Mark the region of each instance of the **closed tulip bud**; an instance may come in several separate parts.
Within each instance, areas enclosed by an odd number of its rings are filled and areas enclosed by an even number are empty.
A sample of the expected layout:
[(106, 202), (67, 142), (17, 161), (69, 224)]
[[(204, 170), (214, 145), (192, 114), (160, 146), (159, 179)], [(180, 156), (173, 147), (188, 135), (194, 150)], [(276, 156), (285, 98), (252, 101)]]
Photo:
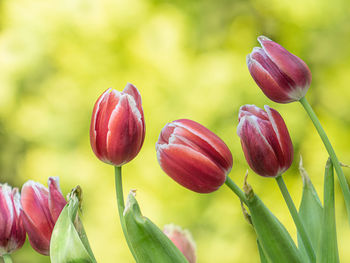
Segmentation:
[(17, 188), (12, 188), (6, 184), (0, 184), (0, 256), (3, 256), (5, 254), (9, 254), (22, 247), (25, 241), (26, 235), (22, 222), (20, 215), (21, 214), (20, 207), (20, 195)]
[(231, 152), (226, 145), (221, 139), (208, 129), (200, 124), (191, 120), (185, 119), (180, 119), (167, 124), (161, 131), (156, 147), (158, 161), (161, 167), (170, 177), (183, 186), (193, 191), (201, 193), (209, 193), (218, 189), (226, 181), (226, 176), (231, 170), (233, 161)]
[(293, 159), (293, 145), (287, 128), (280, 114), (275, 110), (265, 105), (265, 111), (253, 105), (243, 105), (239, 111), (239, 124), (237, 128), (237, 133), (240, 138), (245, 157), (250, 167), (259, 175), (267, 177), (275, 177), (283, 173), (291, 166)]
[(167, 236), (176, 246), (183, 254), (187, 259), (189, 263), (195, 263), (196, 261), (196, 246), (194, 241), (190, 232), (186, 230), (182, 230), (179, 226), (176, 226), (172, 224), (164, 226), (164, 227), (163, 233), (164, 232)]
[(288, 51), (280, 45), (264, 36), (259, 36), (258, 40), (263, 48), (255, 47), (252, 52), (252, 53), (247, 56), (247, 62), (248, 68), (254, 80), (268, 98), (279, 103), (287, 103), (300, 100), (306, 94), (311, 82), (311, 73), (307, 65), (299, 58)]
[(136, 87), (131, 84), (127, 84), (124, 90), (120, 92), (114, 89), (108, 89), (101, 95), (95, 104), (92, 115), (90, 130), (90, 140), (93, 151), (98, 158), (103, 162), (117, 166), (122, 166), (136, 157), (142, 147), (145, 135), (145, 125), (140, 93)]
[(38, 253), (49, 256), (51, 235), (56, 222), (63, 208), (67, 204), (60, 190), (59, 185), (58, 178), (49, 177), (48, 182), (48, 188), (45, 188), (42, 184), (32, 181), (28, 181), (23, 185), (21, 193), (22, 215), (23, 223), (31, 245)]

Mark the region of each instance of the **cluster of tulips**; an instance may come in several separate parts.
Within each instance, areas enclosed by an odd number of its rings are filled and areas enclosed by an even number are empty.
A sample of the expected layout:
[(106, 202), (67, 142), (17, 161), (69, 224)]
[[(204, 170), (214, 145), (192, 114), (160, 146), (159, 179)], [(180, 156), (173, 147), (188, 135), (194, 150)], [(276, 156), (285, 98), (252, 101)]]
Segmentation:
[[(286, 125), (281, 115), (273, 108), (266, 106), (262, 109), (254, 105), (243, 105), (239, 111), (237, 133), (240, 138), (243, 151), (248, 164), (254, 172), (261, 176), (275, 178), (288, 207), (298, 232), (298, 244), (297, 246), (286, 229), (264, 204), (248, 183), (245, 176), (243, 191), (229, 176), (233, 163), (232, 154), (227, 146), (218, 136), (202, 125), (192, 120), (184, 119), (175, 120), (165, 125), (156, 144), (157, 159), (163, 171), (181, 186), (198, 193), (211, 193), (226, 184), (241, 201), (244, 215), (256, 232), (258, 249), (261, 262), (339, 262), (336, 231), (334, 201), (334, 169), (337, 174), (344, 198), (348, 216), (350, 211), (350, 191), (340, 163), (322, 127), (305, 96), (311, 82), (311, 72), (305, 63), (280, 45), (265, 37), (260, 36), (258, 40), (262, 46), (253, 49), (252, 53), (247, 56), (248, 69), (256, 83), (268, 98), (279, 103), (300, 102), (312, 120), (330, 157), (326, 164), (324, 182), (324, 200), (322, 204), (305, 170), (300, 166), (303, 182), (303, 193), (301, 203), (298, 211), (283, 180), (282, 174), (291, 166), (293, 159), (293, 145)], [(135, 191), (130, 191), (125, 204), (124, 200), (121, 167), (135, 158), (141, 149), (145, 136), (145, 123), (140, 93), (134, 85), (128, 84), (122, 92), (112, 89), (106, 90), (97, 100), (93, 110), (90, 129), (90, 140), (93, 152), (102, 161), (115, 167), (115, 184), (120, 221), (128, 246), (135, 261), (141, 263), (196, 262), (195, 245), (189, 233), (176, 226), (170, 225), (162, 231), (148, 218), (142, 215), (140, 208), (135, 197)], [(66, 201), (61, 192), (56, 178), (49, 178), (48, 189), (36, 182), (28, 181), (23, 187), (21, 193), (6, 184), (0, 185), (0, 254), (6, 262), (11, 262), (10, 254), (22, 246), (27, 234), (32, 247), (39, 253), (50, 256), (51, 262), (96, 262), (78, 213), (81, 199), (81, 189), (77, 187), (69, 194)]]

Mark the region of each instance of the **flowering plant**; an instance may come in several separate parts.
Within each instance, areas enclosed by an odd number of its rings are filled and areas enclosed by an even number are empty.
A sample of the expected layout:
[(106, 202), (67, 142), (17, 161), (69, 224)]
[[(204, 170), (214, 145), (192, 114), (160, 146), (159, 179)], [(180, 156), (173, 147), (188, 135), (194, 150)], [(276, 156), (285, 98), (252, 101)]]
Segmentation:
[[(256, 193), (248, 182), (246, 173), (242, 190), (229, 176), (230, 172), (234, 168), (232, 153), (227, 145), (215, 134), (203, 125), (188, 119), (181, 119), (170, 122), (161, 130), (156, 146), (156, 155), (160, 166), (165, 173), (180, 185), (197, 193), (212, 193), (226, 184), (239, 199), (244, 216), (255, 230), (261, 262), (339, 262), (337, 243), (334, 198), (334, 169), (338, 178), (343, 195), (347, 212), (350, 220), (350, 191), (340, 163), (330, 142), (317, 117), (305, 97), (311, 82), (311, 72), (306, 63), (275, 42), (262, 36), (258, 38), (262, 48), (255, 48), (247, 57), (248, 70), (259, 87), (268, 98), (279, 103), (287, 103), (299, 101), (310, 117), (324, 144), (329, 157), (325, 167), (323, 205), (315, 189), (300, 160), (300, 170), (303, 182), (302, 199), (298, 210), (283, 179), (284, 174), (292, 165), (294, 154), (293, 143), (286, 124), (278, 111), (268, 106), (263, 109), (253, 105), (244, 105), (239, 109), (237, 131), (247, 163), (256, 174), (275, 179), (292, 217), (298, 233), (298, 245), (294, 241), (287, 230)], [(120, 222), (126, 242), (135, 261), (141, 263), (196, 262), (196, 246), (191, 234), (177, 226), (167, 225), (163, 231), (148, 218), (141, 213), (141, 209), (136, 199), (136, 191), (131, 189), (125, 204), (122, 183), (122, 166), (132, 161), (140, 153), (145, 137), (145, 122), (140, 91), (133, 85), (128, 83), (122, 92), (112, 89), (106, 90), (97, 100), (93, 109), (90, 128), (90, 141), (92, 149), (97, 158), (106, 163), (114, 166), (116, 195)], [(52, 262), (62, 263), (69, 262), (96, 262), (95, 258), (79, 215), (81, 209), (82, 191), (78, 185), (65, 199), (59, 187), (58, 178), (49, 177), (47, 188), (41, 184), (30, 180), (23, 185), (21, 193), (6, 184), (0, 184), (0, 254), (6, 262), (11, 262), (11, 254), (22, 247), (27, 233), (31, 245), (38, 253), (49, 256)]]

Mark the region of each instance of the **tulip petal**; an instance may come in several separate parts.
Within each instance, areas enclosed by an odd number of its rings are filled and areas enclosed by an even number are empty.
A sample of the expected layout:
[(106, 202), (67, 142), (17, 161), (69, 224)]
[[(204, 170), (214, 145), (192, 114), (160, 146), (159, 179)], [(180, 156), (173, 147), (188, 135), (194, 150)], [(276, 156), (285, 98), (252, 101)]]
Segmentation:
[(106, 99), (101, 102), (100, 110), (98, 112), (96, 124), (96, 128), (95, 128), (97, 132), (96, 142), (97, 148), (103, 159), (108, 160), (107, 144), (107, 138), (109, 130), (108, 128), (108, 124), (110, 121), (110, 117), (112, 113), (115, 109), (119, 102), (121, 96), (120, 92), (119, 92), (115, 90), (111, 90), (109, 94), (107, 95)]
[(142, 106), (142, 101), (141, 96), (138, 90), (135, 86), (130, 83), (128, 83), (125, 88), (124, 87), (123, 93), (128, 94), (134, 98), (136, 105), (140, 113), (141, 112), (143, 111)]
[(283, 153), (282, 155), (283, 157), (283, 161), (284, 162), (280, 163), (282, 169), (281, 173), (287, 170), (291, 165), (293, 161), (293, 153), (294, 153), (293, 149), (293, 145), (286, 125), (283, 119), (279, 113), (275, 110), (266, 105), (265, 109), (269, 117), (269, 119), (276, 134)]
[(45, 235), (45, 232), (42, 232), (42, 230), (36, 227), (35, 223), (28, 217), (24, 211), (22, 211), (21, 216), (24, 227), (26, 229), (28, 236), (29, 241), (32, 247), (39, 253), (45, 255), (49, 255), (49, 249), (51, 233), (52, 229), (50, 232), (50, 236)]
[(51, 177), (48, 179), (49, 195), (49, 207), (52, 218), (55, 222), (56, 222), (63, 208), (66, 204), (66, 201), (63, 196), (60, 190), (59, 184), (59, 180), (58, 178)]
[(142, 142), (144, 141), (145, 133), (145, 124), (143, 111), (142, 104), (142, 100), (141, 95), (137, 88), (133, 85), (130, 83), (128, 83), (125, 88), (124, 87), (123, 93), (131, 95), (135, 101), (136, 105), (137, 108), (141, 116), (140, 116), (142, 121), (143, 127), (143, 131), (141, 140)]
[(279, 171), (279, 164), (273, 149), (269, 144), (267, 140), (264, 136), (259, 127), (257, 122), (257, 118), (253, 116), (246, 116), (241, 119), (237, 129), (237, 132), (241, 139), (242, 148), (245, 155), (247, 161), (251, 168), (259, 175), (269, 177), (273, 177), (277, 175)]
[[(302, 88), (310, 86), (311, 80), (311, 73), (308, 67), (303, 60), (289, 52), (285, 48), (273, 41), (263, 36), (257, 37), (262, 47), (270, 59), (276, 64), (277, 64), (279, 69), (291, 79), (295, 80), (295, 86), (298, 86)], [(307, 91), (307, 87), (306, 89), (302, 89), (305, 95)]]
[(121, 165), (128, 162), (135, 157), (141, 148), (143, 141), (143, 127), (140, 114), (135, 106), (135, 103), (132, 104), (132, 98), (128, 95), (122, 95), (119, 101), (119, 103), (111, 114), (108, 125), (107, 144), (107, 153), (108, 159), (113, 163), (118, 163)]
[(255, 52), (248, 56), (248, 68), (253, 78), (258, 85), (266, 96), (272, 100), (276, 102), (283, 103), (287, 103), (295, 100), (289, 97), (289, 94), (292, 90), (290, 84), (284, 79), (288, 76), (285, 76), (279, 72), (277, 67), (270, 60), (270, 64), (265, 62), (266, 56), (261, 55), (261, 53), (257, 53)]
[(203, 193), (208, 193), (217, 190), (225, 181), (226, 177), (223, 177), (221, 171), (217, 165), (204, 155), (188, 147), (181, 145), (159, 145), (158, 148), (157, 155), (160, 165), (165, 172), (178, 183), (187, 188), (196, 192)]
[(5, 247), (7, 245), (8, 239), (10, 236), (12, 226), (13, 222), (14, 214), (11, 198), (10, 199), (11, 191), (11, 187), (6, 184), (2, 184), (4, 185), (0, 185), (0, 245), (1, 247)]
[[(25, 214), (25, 218), (30, 218), (30, 222), (34, 225), (38, 231), (32, 231), (35, 236), (39, 234), (34, 232), (39, 232), (45, 235), (45, 240), (50, 240), (51, 233), (54, 226), (54, 222), (51, 215), (48, 205), (49, 192), (42, 184), (35, 182), (31, 181), (27, 181), (22, 187), (21, 198), (21, 203)], [(29, 238), (31, 237), (27, 228), (26, 228)], [(34, 236), (32, 239), (36, 239)]]
[(264, 120), (268, 120), (268, 116), (266, 112), (258, 107), (254, 105), (250, 105), (248, 104), (240, 107), (239, 112), (239, 116), (238, 120), (240, 121), (240, 119), (244, 116), (255, 116)]
[(225, 171), (223, 172), (229, 173), (231, 169), (233, 162), (232, 154), (225, 143), (215, 134), (202, 125), (196, 122), (186, 119), (181, 119), (171, 123), (177, 125), (175, 126), (183, 128), (181, 129), (177, 129), (174, 131), (178, 137), (182, 137), (187, 139), (187, 141), (191, 143), (191, 146), (196, 148), (196, 150), (200, 152), (209, 158)]

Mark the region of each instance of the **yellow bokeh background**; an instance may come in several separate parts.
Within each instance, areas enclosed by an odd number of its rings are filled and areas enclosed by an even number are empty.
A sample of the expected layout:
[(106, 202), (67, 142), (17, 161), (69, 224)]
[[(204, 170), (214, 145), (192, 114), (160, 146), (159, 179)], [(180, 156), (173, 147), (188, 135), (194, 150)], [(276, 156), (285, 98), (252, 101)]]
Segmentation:
[[(274, 103), (266, 98), (251, 78), (246, 66), (246, 56), (257, 43), (256, 38), (260, 35), (269, 36), (306, 61), (313, 74), (313, 81), (307, 96), (320, 118), (342, 162), (350, 164), (350, 91), (348, 87), (350, 72), (350, 7), (347, 0), (268, 0), (205, 0), (201, 1), (181, 0), (61, 0), (0, 0), (0, 181), (19, 187), (30, 179), (46, 184), (48, 176), (59, 176), (62, 190), (65, 195), (78, 184), (83, 188), (84, 198), (82, 219), (93, 250), (98, 262), (133, 262), (123, 237), (117, 213), (114, 184), (113, 168), (101, 162), (93, 155), (89, 142), (89, 128), (92, 108), (98, 96), (110, 86), (121, 91), (128, 81), (135, 84), (142, 95), (146, 124), (146, 137), (144, 145), (137, 158), (123, 168), (124, 188), (125, 194), (131, 189), (137, 189), (137, 198), (145, 215), (162, 228), (165, 224), (174, 223), (190, 230), (196, 240), (199, 263), (259, 262), (254, 231), (243, 218), (238, 198), (225, 186), (212, 194), (200, 195), (179, 186), (162, 172), (156, 160), (155, 146), (160, 130), (166, 123), (179, 118), (189, 118), (201, 123), (216, 133), (227, 143), (234, 157), (234, 165), (230, 176), (240, 186), (247, 167), (236, 132), (238, 108), (244, 104), (269, 105), (280, 111), (288, 126), (295, 148), (295, 161), (283, 177), (297, 205), (300, 203), (302, 182), (297, 170), (299, 155), (303, 154), (304, 164), (321, 198), (323, 197), (323, 173), (327, 154), (309, 119), (299, 103), (283, 105)], [(275, 181), (257, 176), (250, 170), (249, 180), (254, 189), (296, 239), (296, 230)], [(336, 182), (337, 223), (341, 262), (350, 262), (350, 233), (340, 187)], [(36, 254), (27, 241), (24, 248), (14, 253), (14, 262), (49, 262), (49, 258)]]

